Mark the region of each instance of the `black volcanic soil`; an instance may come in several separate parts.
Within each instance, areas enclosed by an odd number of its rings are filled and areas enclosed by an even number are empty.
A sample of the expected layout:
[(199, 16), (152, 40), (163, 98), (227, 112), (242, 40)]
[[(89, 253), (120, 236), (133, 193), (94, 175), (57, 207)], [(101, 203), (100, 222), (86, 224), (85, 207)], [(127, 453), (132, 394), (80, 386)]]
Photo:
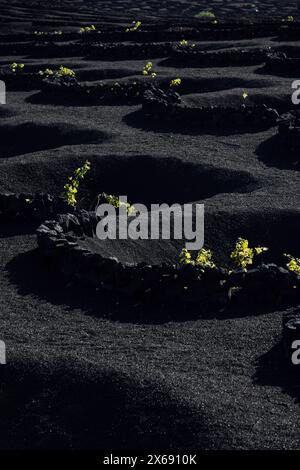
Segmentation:
[[(181, 321), (171, 321), (158, 306), (154, 321), (146, 321), (139, 309), (116, 300), (113, 293), (96, 293), (88, 289), (65, 284), (42, 258), (37, 249), (34, 226), (31, 222), (0, 222), (0, 245), (1, 339), (6, 341), (8, 364), (0, 367), (1, 393), (0, 448), (86, 448), (243, 449), (299, 449), (299, 380), (287, 374), (279, 344), (283, 312), (241, 312), (231, 317), (203, 319), (199, 305), (199, 320), (190, 321), (188, 311), (182, 312)], [(285, 251), (299, 256), (299, 235), (300, 177), (299, 168), (276, 142), (276, 126), (262, 132), (203, 132), (193, 129), (166, 129), (163, 122), (153, 125), (140, 117), (141, 106), (81, 104), (76, 101), (61, 103), (43, 97), (38, 89), (29, 90), (21, 85), (18, 91), (7, 90), (7, 105), (0, 105), (0, 192), (48, 192), (59, 195), (67, 177), (87, 158), (93, 169), (81, 188), (84, 193), (96, 190), (128, 195), (133, 203), (204, 201), (206, 212), (205, 245), (215, 251), (217, 261), (226, 263), (231, 247), (238, 236), (248, 237), (251, 242), (269, 246), (277, 259)], [(164, 2), (147, 0), (142, 7), (131, 1), (104, 2), (54, 1), (46, 8), (43, 2), (26, 2), (26, 7), (19, 2), (2, 0), (0, 43), (13, 46), (18, 42), (13, 34), (60, 29), (64, 32), (76, 32), (82, 24), (96, 24), (98, 29), (113, 30), (141, 17), (150, 28), (171, 16), (178, 25), (206, 7), (206, 2)], [(173, 67), (166, 57), (152, 59), (159, 81), (181, 77), (183, 98), (192, 106), (241, 105), (244, 90), (248, 93), (247, 103), (291, 108), (291, 82), (300, 76), (266, 73), (261, 64), (241, 67)], [(32, 42), (23, 37), (28, 53), (6, 55), (0, 47), (0, 66), (20, 61), (31, 71), (64, 65), (75, 70), (79, 80), (96, 83), (102, 80), (152, 79), (140, 76), (145, 60), (102, 61), (81, 56), (40, 58), (31, 52)], [(174, 259), (177, 251), (172, 247), (140, 245), (132, 243), (130, 249), (115, 243), (101, 248), (106, 254), (151, 262)], [(202, 41), (203, 48), (215, 50), (220, 48), (270, 46), (278, 50), (292, 52), (291, 56), (300, 57), (300, 41), (280, 41), (275, 36), (236, 40)], [(297, 14), (296, 2), (265, 1), (251, 1), (261, 13), (281, 17)], [(242, 3), (223, 1), (209, 4), (217, 16), (230, 18), (259, 14)]]

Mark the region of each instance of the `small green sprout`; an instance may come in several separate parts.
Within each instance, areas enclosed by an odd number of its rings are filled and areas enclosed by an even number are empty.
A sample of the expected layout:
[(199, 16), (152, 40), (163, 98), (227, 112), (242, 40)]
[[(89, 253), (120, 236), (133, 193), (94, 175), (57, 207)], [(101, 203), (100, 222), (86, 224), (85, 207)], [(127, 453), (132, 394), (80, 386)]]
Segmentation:
[(107, 194), (107, 193), (104, 192), (99, 195), (99, 196), (104, 198), (107, 202), (109, 204), (116, 208), (121, 208), (121, 207), (125, 208), (128, 214), (131, 215), (135, 213), (135, 207), (127, 202), (127, 203), (120, 201), (119, 197), (112, 195)]
[(40, 70), (37, 74), (43, 77), (46, 77), (47, 78), (54, 75), (54, 71), (51, 69), (47, 68), (43, 70)]
[(268, 248), (264, 247), (259, 247), (249, 248), (249, 244), (248, 240), (239, 237), (236, 243), (235, 248), (230, 255), (231, 259), (237, 267), (247, 271), (247, 266), (253, 264), (254, 255), (258, 255), (268, 250)]
[(181, 78), (174, 78), (176, 79), (172, 79), (169, 84), (170, 87), (176, 87), (180, 85), (181, 85), (182, 81)]
[(25, 65), (23, 63), (19, 63), (19, 64), (15, 62), (9, 65), (10, 70), (14, 73), (18, 73), (23, 72)]
[(184, 247), (179, 255), (179, 264), (182, 266), (189, 265), (201, 267), (200, 268), (203, 273), (206, 268), (214, 269), (217, 266), (213, 263), (212, 258), (213, 254), (212, 254), (211, 250), (202, 248), (203, 249), (200, 249), (195, 259), (192, 259), (191, 253), (185, 248)]
[(202, 248), (203, 249), (200, 249), (195, 259), (195, 265), (200, 267), (203, 272), (206, 268), (208, 268), (212, 269), (216, 267), (212, 260), (212, 258), (213, 254), (212, 254), (211, 250)]
[[(181, 46), (187, 46), (189, 44), (187, 40), (183, 39), (179, 42), (180, 47)], [(192, 42), (191, 47), (195, 47), (195, 43), (193, 43)]]
[(289, 22), (293, 22), (294, 21), (294, 17), (290, 15), (287, 17), (287, 21)]
[(215, 14), (213, 12), (209, 11), (202, 11), (198, 13), (194, 16), (197, 18), (214, 19), (215, 19)]
[(74, 78), (76, 76), (75, 72), (72, 69), (62, 66), (61, 65), (57, 73), (62, 76), (69, 76)]
[(132, 32), (136, 31), (141, 27), (142, 23), (141, 21), (134, 21), (133, 20), (132, 25), (133, 26), (127, 27), (125, 31), (128, 32)]
[(289, 259), (288, 263), (286, 265), (289, 271), (296, 273), (299, 277), (300, 275), (300, 258), (296, 258), (291, 255), (287, 254), (284, 254), (285, 257)]
[(156, 72), (153, 71), (153, 63), (149, 61), (148, 61), (143, 68), (142, 73), (145, 76), (152, 76), (150, 77), (155, 78), (157, 76)]
[(242, 97), (245, 101), (248, 97), (249, 95), (245, 90), (242, 95)]
[(63, 66), (59, 66), (61, 67), (59, 69), (55, 71), (51, 69), (40, 70), (38, 73), (41, 77), (46, 78), (48, 78), (54, 76), (64, 76), (64, 77), (68, 76), (74, 78), (77, 76), (73, 70)]
[(187, 265), (189, 264), (194, 265), (194, 261), (192, 259), (190, 252), (185, 248), (183, 248), (179, 255), (179, 264), (182, 266)]
[(93, 25), (80, 27), (79, 32), (79, 33), (83, 34), (84, 33), (90, 33), (96, 31), (96, 29), (95, 25), (91, 24)]
[(85, 176), (90, 169), (90, 163), (87, 159), (81, 168), (80, 166), (74, 171), (73, 176), (68, 177), (68, 181), (64, 186), (63, 198), (66, 200), (68, 205), (75, 207), (77, 204), (77, 195), (80, 182)]

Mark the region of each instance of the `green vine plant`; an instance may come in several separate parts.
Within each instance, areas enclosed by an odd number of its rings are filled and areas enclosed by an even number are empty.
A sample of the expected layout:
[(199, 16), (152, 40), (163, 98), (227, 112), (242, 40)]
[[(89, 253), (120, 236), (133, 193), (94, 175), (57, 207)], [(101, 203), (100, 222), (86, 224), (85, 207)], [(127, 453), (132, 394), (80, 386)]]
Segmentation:
[(189, 264), (194, 265), (194, 260), (193, 262), (192, 257), (189, 251), (185, 248), (183, 248), (179, 255), (179, 265), (182, 266), (191, 265)]
[[(245, 272), (247, 271), (247, 267), (253, 264), (254, 258), (264, 252), (268, 251), (268, 248), (260, 246), (251, 248), (249, 246), (249, 242), (247, 239), (239, 238), (236, 242), (234, 250), (230, 253), (230, 258), (233, 262), (236, 268), (241, 269)], [(211, 250), (202, 248), (193, 260), (191, 253), (185, 248), (183, 248), (179, 255), (179, 265), (182, 266), (191, 265), (200, 267), (202, 271), (208, 268), (212, 269), (217, 267), (216, 266), (212, 259), (213, 255)], [(295, 274), (300, 277), (300, 258), (297, 258), (289, 254), (284, 253), (284, 257), (288, 259), (286, 266), (289, 271)]]
[[(233, 262), (236, 268), (241, 269), (246, 272), (248, 266), (253, 264), (254, 257), (263, 253), (269, 249), (265, 247), (258, 247), (250, 248), (248, 240), (242, 238), (238, 238), (234, 250), (230, 253), (230, 258)], [(211, 250), (202, 248), (193, 260), (191, 253), (185, 248), (183, 248), (179, 256), (179, 265), (182, 266), (189, 265), (196, 266), (200, 267), (202, 271), (208, 268), (212, 269), (217, 267), (213, 261), (213, 254)], [(296, 260), (296, 268), (295, 265), (295, 259), (289, 255), (288, 255), (291, 259), (292, 263), (291, 266), (294, 267), (294, 270), (299, 269), (300, 271), (300, 260)]]
[(92, 24), (92, 25), (80, 27), (79, 32), (79, 33), (83, 34), (84, 33), (90, 33), (96, 31), (96, 29), (95, 25)]
[(140, 21), (133, 21), (131, 26), (126, 28), (125, 31), (125, 32), (129, 33), (127, 32), (134, 32), (138, 30), (142, 26), (142, 22)]
[[(83, 180), (86, 175), (90, 170), (91, 166), (90, 162), (87, 159), (82, 166), (75, 169), (72, 176), (69, 176), (67, 182), (64, 186), (64, 190), (62, 196), (70, 207), (76, 207), (78, 202), (77, 200), (77, 196), (81, 180)], [(119, 197), (102, 192), (97, 196), (97, 200), (96, 209), (99, 204), (100, 200), (103, 199), (109, 204), (116, 208), (124, 207), (129, 215), (133, 215), (135, 212), (135, 207), (132, 205), (119, 200)]]
[(216, 266), (212, 260), (212, 255), (213, 257), (211, 250), (202, 248), (199, 251), (195, 258), (196, 259), (192, 259), (191, 253), (185, 248), (183, 248), (179, 256), (179, 265), (182, 266), (190, 265), (199, 267), (202, 272), (204, 272), (206, 268), (212, 269), (216, 267)]
[(24, 71), (25, 64), (23, 63), (18, 63), (14, 62), (10, 64), (9, 67), (11, 71), (12, 72), (18, 74), (16, 73), (20, 73)]
[[(187, 40), (183, 39), (179, 42), (179, 45), (183, 47), (185, 46), (188, 46), (189, 44), (189, 42)], [(193, 43), (189, 45), (192, 47), (195, 47), (196, 45), (197, 44)]]
[(169, 86), (173, 88), (176, 87), (180, 86), (182, 82), (181, 78), (174, 78), (176, 79), (172, 79), (169, 84)]
[(254, 257), (263, 253), (269, 250), (265, 247), (258, 247), (250, 248), (248, 240), (242, 238), (238, 238), (234, 250), (231, 252), (230, 257), (236, 267), (246, 272), (248, 266), (253, 264)]
[(154, 78), (158, 75), (157, 74), (154, 70), (153, 72), (153, 63), (149, 61), (144, 65), (144, 66), (142, 70), (142, 74), (145, 76), (151, 76), (149, 77)]
[(128, 202), (120, 201), (119, 197), (114, 195), (112, 195), (108, 194), (104, 192), (98, 195), (98, 201), (102, 198), (109, 204), (118, 209), (123, 208), (121, 207), (125, 208), (128, 215), (133, 215), (135, 212), (135, 207), (129, 203)]
[(286, 265), (289, 271), (293, 272), (297, 275), (300, 276), (300, 258), (296, 258), (289, 254), (284, 254), (285, 257), (289, 260)]
[(59, 66), (61, 67), (57, 70), (54, 70), (47, 68), (38, 72), (38, 75), (44, 78), (55, 77), (70, 77), (74, 78), (76, 77), (76, 73), (71, 69), (64, 66)]
[(79, 167), (74, 170), (73, 176), (68, 177), (68, 182), (64, 186), (63, 198), (64, 198), (69, 206), (76, 207), (77, 203), (77, 196), (80, 182), (86, 175), (90, 170), (90, 163), (87, 159), (83, 165), (84, 166)]

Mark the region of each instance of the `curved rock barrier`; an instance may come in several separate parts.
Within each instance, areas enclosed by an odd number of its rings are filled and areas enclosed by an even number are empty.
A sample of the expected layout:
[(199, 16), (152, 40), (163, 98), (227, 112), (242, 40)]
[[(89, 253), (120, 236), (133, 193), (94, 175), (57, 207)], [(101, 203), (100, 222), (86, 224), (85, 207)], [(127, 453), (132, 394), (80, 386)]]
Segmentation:
[[(292, 355), (295, 350), (294, 344), (295, 340), (300, 342), (300, 309), (292, 313), (287, 314), (283, 316), (282, 333), (282, 339), (284, 350), (285, 355), (287, 359), (291, 365), (293, 364)], [(298, 351), (300, 347), (298, 346)]]
[(157, 120), (163, 117), (167, 121), (185, 127), (196, 127), (200, 130), (215, 128), (222, 126), (222, 130), (239, 130), (243, 129), (252, 130), (264, 130), (276, 125), (279, 115), (277, 111), (264, 105), (248, 106), (243, 104), (239, 107), (224, 107), (220, 106), (200, 107), (190, 107), (185, 104), (183, 99), (177, 93), (172, 90), (164, 91), (153, 86), (148, 90), (144, 92), (143, 99), (143, 104), (142, 109), (145, 116)]
[(41, 77), (36, 73), (15, 73), (2, 69), (0, 72), (0, 80), (4, 81), (8, 90), (13, 91), (23, 91), (30, 90), (39, 89), (41, 85)]
[(75, 40), (113, 42), (133, 40), (138, 42), (151, 41), (178, 40), (183, 38), (190, 39), (212, 40), (237, 39), (245, 39), (253, 37), (262, 37), (273, 36), (281, 34), (287, 37), (295, 35), (300, 31), (299, 23), (295, 21), (291, 24), (284, 23), (279, 20), (271, 21), (262, 19), (262, 21), (248, 22), (236, 21), (228, 22), (218, 21), (218, 23), (194, 18), (189, 18), (189, 22), (182, 18), (180, 18), (180, 28), (174, 19), (166, 22), (157, 21), (156, 23), (149, 23), (143, 22), (142, 27), (138, 30), (129, 33), (125, 31), (126, 27), (118, 26), (102, 25), (97, 30), (82, 34), (77, 31), (62, 31), (62, 34), (56, 35), (53, 31), (43, 32), (39, 35), (33, 32), (29, 33), (21, 33), (5, 34), (1, 35), (1, 42), (41, 41), (52, 39), (58, 42)]
[(143, 21), (140, 29), (126, 33), (126, 27), (122, 25), (113, 25), (112, 23), (102, 24), (95, 24), (96, 29), (84, 34), (80, 32), (81, 23), (77, 23), (78, 29), (75, 31), (69, 31), (61, 30), (60, 24), (56, 26), (57, 31), (53, 30), (53, 23), (49, 21), (49, 27), (51, 24), (51, 30), (44, 30), (49, 28), (45, 22), (41, 25), (34, 25), (36, 31), (9, 33), (1, 34), (0, 41), (2, 43), (40, 42), (51, 41), (57, 43), (80, 40), (89, 43), (94, 41), (109, 42), (131, 41), (142, 42), (149, 42), (187, 39), (212, 40), (237, 39), (245, 39), (256, 37), (280, 36), (281, 40), (299, 39), (300, 35), (300, 24), (296, 19), (292, 22), (282, 21), (282, 18), (271, 19), (261, 15), (252, 22), (251, 20), (241, 20), (237, 18), (230, 21), (220, 18), (215, 22), (211, 20), (189, 17), (188, 20), (183, 17), (171, 19), (157, 19), (153, 22)]
[(45, 58), (60, 57), (69, 57), (84, 56), (88, 51), (90, 46), (85, 41), (79, 40), (75, 42), (58, 42), (52, 38), (38, 41), (24, 42), (0, 43), (1, 53), (4, 55), (26, 55), (29, 57)]
[(281, 52), (276, 52), (278, 53), (270, 54), (267, 58), (264, 68), (265, 71), (282, 75), (288, 74), (292, 73), (299, 74), (300, 70), (300, 58), (294, 58), (288, 57), (285, 53)]
[(38, 194), (27, 193), (16, 194), (10, 193), (0, 194), (0, 217), (11, 219), (23, 219), (31, 221), (40, 222), (46, 218), (56, 216), (57, 213), (61, 212), (70, 211), (70, 207), (65, 202), (62, 198), (53, 196), (45, 193), (36, 193)]
[(76, 211), (72, 214), (66, 213), (60, 214), (50, 220), (44, 221), (37, 230), (37, 239), (38, 245), (43, 255), (49, 257), (60, 273), (70, 281), (81, 283), (88, 286), (105, 289), (133, 298), (134, 302), (139, 301), (145, 302), (149, 301), (167, 304), (171, 302), (198, 305), (203, 313), (207, 311), (216, 312), (231, 307), (239, 309), (255, 308), (272, 309), (295, 304), (299, 301), (300, 278), (293, 273), (274, 264), (262, 265), (246, 272), (242, 271), (228, 271), (220, 268), (208, 269), (202, 272), (200, 267), (189, 265), (181, 267), (177, 265), (151, 265), (143, 263), (123, 263), (114, 257), (105, 257), (83, 246), (82, 241), (87, 237), (93, 237), (99, 220), (94, 213), (83, 211)]
[(295, 23), (292, 27), (281, 22), (265, 22), (245, 23), (238, 22), (234, 23), (225, 23), (219, 22), (215, 24), (211, 22), (198, 22), (198, 24), (193, 24), (180, 26), (176, 25), (163, 27), (160, 25), (142, 25), (141, 29), (129, 33), (122, 29), (103, 31), (95, 31), (87, 34), (73, 33), (65, 33), (59, 39), (59, 43), (63, 40), (79, 40), (87, 43), (96, 42), (104, 42), (109, 43), (129, 41), (140, 43), (154, 42), (179, 41), (183, 39), (205, 41), (212, 41), (237, 40), (275, 36), (280, 36), (290, 39), (294, 37), (299, 39), (300, 33), (300, 26)]
[(90, 45), (81, 40), (76, 42), (63, 43), (52, 41), (35, 42), (30, 48), (30, 57), (45, 58), (72, 57), (81, 56), (85, 56), (88, 52)]
[(36, 32), (30, 32), (26, 33), (24, 32), (1, 34), (0, 37), (0, 42), (4, 43), (31, 42), (38, 42), (51, 41), (59, 42), (70, 41), (78, 39), (82, 39), (82, 35), (78, 32), (62, 31), (61, 34), (58, 34), (53, 31), (38, 31)]
[(184, 46), (178, 44), (173, 46), (171, 52), (171, 60), (177, 65), (186, 65), (208, 67), (240, 66), (255, 65), (265, 62), (268, 56), (272, 51), (271, 47), (250, 48), (244, 49), (238, 48), (234, 48), (222, 51), (202, 51), (200, 45), (195, 45), (191, 44)]
[(281, 142), (283, 143), (285, 148), (290, 154), (293, 157), (299, 162), (300, 160), (300, 111), (296, 110), (284, 114), (280, 116), (278, 123), (278, 133), (280, 137)]
[(29, 55), (31, 52), (33, 45), (31, 42), (15, 42), (9, 43), (11, 42), (4, 42), (3, 44), (2, 39), (0, 35), (0, 47), (2, 55), (8, 55), (6, 56), (13, 55)]
[(280, 41), (298, 41), (300, 38), (300, 26), (298, 21), (296, 24), (284, 25), (282, 25), (279, 31), (279, 35), (277, 39)]
[(101, 82), (91, 85), (84, 83), (80, 83), (76, 78), (68, 77), (56, 77), (42, 80), (40, 88), (42, 92), (45, 96), (59, 97), (68, 100), (74, 100), (88, 103), (111, 104), (137, 104), (141, 103), (144, 92), (152, 85), (148, 80), (131, 80), (124, 82), (119, 81), (111, 82)]
[(165, 57), (169, 55), (171, 51), (172, 43), (163, 42), (165, 43), (149, 42), (151, 43), (103, 43), (91, 44), (87, 52), (88, 57), (106, 60), (124, 60), (156, 58)]

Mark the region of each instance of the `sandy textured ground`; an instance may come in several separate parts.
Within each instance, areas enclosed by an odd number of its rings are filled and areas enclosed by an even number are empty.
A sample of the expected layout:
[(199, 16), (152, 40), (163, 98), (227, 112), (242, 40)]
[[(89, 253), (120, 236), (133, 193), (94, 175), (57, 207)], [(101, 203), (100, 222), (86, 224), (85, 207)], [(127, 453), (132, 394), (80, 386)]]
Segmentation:
[[(30, 223), (1, 223), (0, 252), (1, 336), (7, 343), (8, 365), (0, 370), (2, 381), (0, 447), (27, 448), (75, 447), (118, 448), (267, 449), (294, 449), (299, 447), (299, 404), (294, 400), (300, 393), (294, 378), (287, 377), (279, 348), (282, 312), (256, 312), (221, 318), (190, 320), (167, 321), (157, 315), (157, 321), (142, 322), (137, 313), (116, 303), (113, 294), (96, 294), (87, 289), (67, 288), (39, 255), (33, 227)], [(99, 183), (99, 191), (127, 193), (132, 198), (151, 203), (154, 192), (161, 201), (185, 202), (186, 189), (193, 201), (204, 201), (207, 211), (206, 244), (214, 250), (218, 260), (224, 262), (235, 239), (241, 235), (270, 247), (275, 257), (286, 251), (299, 255), (299, 168), (291, 164), (274, 140), (276, 128), (256, 133), (233, 134), (169, 131), (149, 127), (139, 119), (140, 106), (79, 106), (75, 103), (56, 104), (42, 100), (38, 90), (9, 90), (0, 120), (0, 192), (48, 192), (59, 194), (67, 177), (78, 164), (88, 158), (92, 164), (92, 178)], [(82, 23), (122, 25), (128, 22), (117, 18), (126, 14), (130, 21), (145, 16), (187, 16), (206, 9), (206, 2), (142, 2), (120, 1), (112, 2), (51, 2), (56, 8), (45, 7), (45, 2), (28, 2), (32, 9), (15, 1), (1, 1), (2, 35), (47, 28), (76, 31)], [(270, 75), (261, 71), (261, 65), (244, 67), (177, 68), (163, 58), (153, 60), (159, 79), (180, 76), (188, 85), (184, 98), (191, 104), (239, 104), (246, 89), (250, 103), (289, 103), (292, 80), (300, 77)], [(25, 56), (0, 56), (1, 65), (22, 61), (29, 70), (65, 65), (75, 70), (79, 79), (89, 81), (140, 78), (144, 60), (98, 61), (80, 57), (34, 58), (29, 48)], [(252, 2), (262, 12), (284, 16), (296, 13), (295, 2), (266, 2)], [(239, 46), (267, 45), (291, 51), (300, 58), (300, 43), (277, 42), (273, 37), (239, 41)], [(245, 14), (249, 9), (240, 2), (220, 1), (209, 3), (217, 15)], [(131, 246), (133, 258), (156, 262), (166, 257), (163, 253)], [(191, 180), (185, 178), (186, 165), (194, 165), (196, 177)], [(210, 169), (208, 179), (200, 178), (206, 168)], [(207, 42), (204, 46), (213, 50), (219, 46)], [(223, 47), (237, 46), (236, 42), (227, 42)], [(97, 138), (91, 137), (90, 130), (96, 131)], [(170, 165), (175, 169), (170, 180)]]
[[(145, 2), (128, 0), (116, 0), (112, 3), (108, 0), (59, 0), (53, 0), (47, 4), (43, 1), (34, 0), (26, 2), (26, 7), (20, 0), (4, 0), (1, 2), (5, 11), (2, 17), (4, 22), (6, 19), (19, 21), (21, 17), (30, 24), (32, 20), (39, 22), (54, 20), (65, 24), (69, 22), (80, 21), (84, 19), (96, 19), (103, 16), (108, 18), (125, 17), (134, 19), (138, 16), (142, 17), (163, 18), (193, 16), (202, 11), (213, 11), (216, 15), (226, 17), (227, 19), (253, 16), (255, 18), (260, 18), (263, 14), (269, 17), (295, 15), (298, 11), (298, 2), (294, 0), (254, 0), (250, 2), (231, 0), (196, 1), (176, 0), (149, 0)], [(71, 10), (72, 18), (68, 15)], [(14, 28), (18, 25), (14, 24)]]

